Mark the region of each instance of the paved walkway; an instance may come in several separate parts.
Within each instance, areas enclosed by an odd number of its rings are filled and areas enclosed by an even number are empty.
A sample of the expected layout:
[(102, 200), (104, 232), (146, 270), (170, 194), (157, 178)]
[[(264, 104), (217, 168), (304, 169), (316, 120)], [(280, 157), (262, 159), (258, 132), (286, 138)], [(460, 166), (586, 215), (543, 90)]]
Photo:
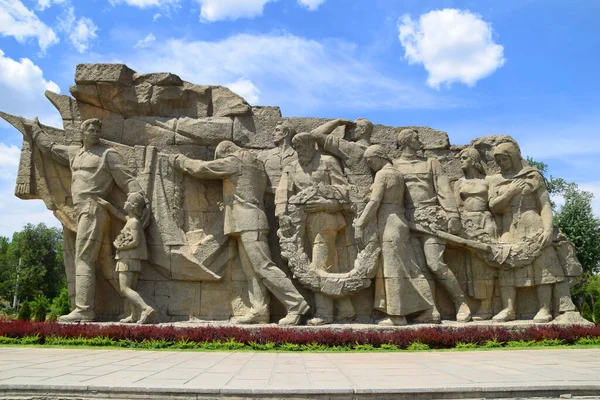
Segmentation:
[(87, 398), (86, 394), (93, 393), (93, 398), (283, 398), (327, 398), (331, 399), (378, 398), (411, 398), (542, 397), (557, 397), (562, 394), (577, 396), (600, 396), (600, 349), (575, 349), (453, 352), (332, 353), (187, 352), (85, 349), (24, 348), (0, 347), (0, 398), (32, 398), (42, 393), (49, 398)]

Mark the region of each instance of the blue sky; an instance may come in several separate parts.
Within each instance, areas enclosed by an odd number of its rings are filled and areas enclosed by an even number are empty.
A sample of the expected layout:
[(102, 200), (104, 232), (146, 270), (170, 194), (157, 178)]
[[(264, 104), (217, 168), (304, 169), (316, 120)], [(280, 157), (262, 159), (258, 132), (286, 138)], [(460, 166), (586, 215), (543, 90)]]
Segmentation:
[[(139, 72), (170, 71), (193, 83), (226, 85), (241, 94), (253, 105), (279, 105), (285, 116), (366, 118), (385, 125), (425, 125), (448, 132), (452, 144), (465, 144), (475, 137), (491, 134), (509, 134), (518, 140), (525, 154), (547, 163), (551, 175), (567, 179), (596, 194), (594, 210), (600, 216), (600, 91), (600, 3), (596, 0), (479, 0), (475, 1), (375, 0), (0, 0), (0, 110), (32, 118), (37, 114), (44, 123), (60, 126), (58, 114), (43, 95), (45, 89), (67, 93), (73, 82), (75, 66), (82, 62), (123, 62)], [(0, 236), (10, 236), (28, 222), (58, 224), (40, 201), (20, 201), (13, 194), (20, 144), (20, 133), (0, 122)]]

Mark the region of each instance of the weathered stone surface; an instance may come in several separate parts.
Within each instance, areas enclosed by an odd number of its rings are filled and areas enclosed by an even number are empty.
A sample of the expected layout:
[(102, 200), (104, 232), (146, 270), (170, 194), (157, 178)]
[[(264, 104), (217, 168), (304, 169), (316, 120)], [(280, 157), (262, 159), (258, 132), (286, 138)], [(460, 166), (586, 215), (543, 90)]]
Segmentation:
[(136, 85), (147, 83), (152, 85), (159, 86), (182, 86), (183, 82), (180, 77), (174, 74), (170, 73), (161, 73), (141, 74), (135, 73), (133, 77), (134, 83)]
[(178, 119), (176, 129), (176, 144), (209, 145), (216, 145), (225, 140), (231, 140), (233, 133), (233, 122), (231, 118), (225, 117), (211, 117), (202, 119), (186, 118), (182, 118)]
[(216, 117), (222, 117), (248, 115), (250, 112), (251, 108), (247, 102), (241, 97), (225, 87), (217, 86), (211, 87), (212, 103), (212, 115)]
[(122, 85), (129, 86), (133, 84), (134, 71), (123, 64), (79, 64), (76, 69), (75, 76), (75, 82), (78, 84), (94, 84), (102, 82), (118, 83)]
[(250, 148), (270, 148), (274, 147), (272, 133), (276, 125), (281, 119), (281, 112), (279, 107), (252, 107), (251, 111), (251, 115), (237, 116), (234, 118), (233, 137), (233, 141), (239, 145)]
[(211, 100), (211, 92), (209, 86), (194, 85), (186, 82), (181, 86), (153, 86), (152, 95), (150, 102), (152, 115), (164, 117), (183, 117), (200, 118), (210, 116)]
[(81, 84), (75, 85), (70, 87), (70, 92), (73, 97), (79, 101), (85, 103), (101, 108), (102, 104), (99, 97), (97, 85), (95, 83), (91, 84)]
[[(440, 317), (466, 322), (471, 318), (504, 321), (521, 318), (572, 324), (583, 323), (570, 298), (569, 288), (581, 273), (572, 245), (553, 227), (540, 173), (524, 164), (515, 142), (510, 136), (488, 136), (473, 140), (469, 146), (450, 146), (447, 133), (426, 127), (373, 126), (365, 119), (282, 118), (279, 107), (252, 107), (227, 88), (191, 84), (170, 73), (139, 74), (120, 64), (79, 65), (70, 97), (48, 92), (47, 96), (60, 112), (65, 129), (58, 129), (6, 114), (0, 114), (24, 135), (16, 189), (19, 198), (41, 198), (65, 227), (65, 267), (74, 309), (66, 321), (115, 320), (124, 313), (127, 321), (151, 322), (155, 314), (165, 322), (193, 318), (249, 323), (276, 321), (283, 325), (295, 325), (304, 313), (312, 325), (339, 320), (386, 325), (439, 321)], [(119, 287), (119, 273), (139, 274), (138, 286)], [(97, 248), (94, 278), (84, 251)], [(121, 294), (133, 301), (135, 308), (125, 308)], [(81, 124), (94, 117), (102, 123)]]

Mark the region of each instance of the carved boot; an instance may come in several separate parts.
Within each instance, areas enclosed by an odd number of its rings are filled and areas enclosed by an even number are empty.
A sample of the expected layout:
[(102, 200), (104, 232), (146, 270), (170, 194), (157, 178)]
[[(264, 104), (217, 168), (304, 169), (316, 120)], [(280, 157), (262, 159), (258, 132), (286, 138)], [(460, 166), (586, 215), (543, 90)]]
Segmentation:
[(153, 308), (152, 307), (148, 307), (142, 311), (140, 318), (137, 322), (139, 324), (154, 323), (157, 317), (157, 314)]
[(457, 301), (457, 312), (456, 316), (457, 322), (465, 323), (471, 321), (472, 317), (470, 309), (463, 296), (462, 298)]
[(547, 323), (551, 321), (552, 321), (553, 317), (549, 310), (545, 307), (544, 307), (538, 311), (533, 320), (536, 323)]
[(269, 317), (264, 315), (259, 314), (254, 312), (250, 312), (244, 315), (232, 318), (231, 322), (235, 324), (250, 324), (269, 323)]
[(407, 325), (407, 321), (405, 317), (406, 316), (389, 316), (379, 321), (378, 320), (378, 325), (383, 326), (402, 326)]
[(501, 323), (515, 320), (516, 316), (514, 309), (510, 308), (505, 308), (492, 318), (492, 321)]
[(300, 321), (301, 317), (309, 311), (310, 307), (306, 301), (302, 301), (301, 305), (300, 305), (298, 310), (293, 312), (289, 312), (285, 317), (279, 320), (278, 324), (282, 326), (298, 325)]
[(59, 317), (59, 322), (89, 322), (94, 321), (95, 317), (94, 313), (90, 311), (83, 311), (76, 309), (70, 313), (66, 315)]
[(440, 324), (441, 322), (441, 316), (439, 312), (436, 307), (432, 307), (431, 309), (421, 312), (418, 316), (413, 319), (412, 318), (412, 322), (417, 323), (427, 323)]

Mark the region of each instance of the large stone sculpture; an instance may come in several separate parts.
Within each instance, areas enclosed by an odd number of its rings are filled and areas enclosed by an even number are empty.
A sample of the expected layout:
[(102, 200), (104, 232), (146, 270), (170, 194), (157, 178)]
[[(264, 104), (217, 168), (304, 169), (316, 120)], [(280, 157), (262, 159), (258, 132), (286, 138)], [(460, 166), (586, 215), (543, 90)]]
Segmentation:
[[(316, 141), (310, 133), (301, 133), (293, 137), (292, 142), (299, 158), (285, 168), (277, 189), (275, 214), (279, 219), (281, 235), (285, 237), (297, 236), (299, 240), (307, 239), (310, 248), (306, 250), (301, 247), (297, 250), (310, 252), (311, 269), (321, 271), (340, 272), (340, 258), (336, 244), (339, 233), (346, 228), (346, 221), (342, 211), (345, 205), (349, 203), (347, 189), (348, 183), (343, 174), (339, 161), (316, 150)], [(334, 300), (322, 293), (315, 293), (316, 311), (315, 317), (307, 322), (312, 325), (320, 325), (334, 321)], [(350, 298), (344, 297), (337, 300), (340, 313), (338, 317), (342, 319), (354, 318), (355, 314)], [(305, 215), (300, 220), (300, 227), (295, 227), (292, 219), (288, 214), (291, 205)]]
[[(454, 319), (465, 323), (473, 317), (498, 322), (533, 318), (535, 322), (578, 323), (582, 321), (568, 293), (582, 271), (570, 242), (553, 226), (547, 191), (540, 173), (523, 162), (515, 140), (507, 136), (487, 136), (473, 140), (469, 146), (451, 146), (447, 134), (430, 128), (374, 125), (366, 119), (283, 118), (278, 107), (252, 107), (226, 87), (191, 84), (170, 73), (139, 74), (122, 64), (79, 64), (70, 96), (45, 92), (62, 116), (62, 130), (0, 112), (1, 116), (24, 134), (15, 194), (22, 199), (42, 199), (63, 225), (66, 274), (74, 310), (61, 321), (120, 320), (145, 322), (191, 320), (297, 325), (305, 314), (311, 326), (339, 321), (398, 325)], [(119, 209), (124, 203), (128, 218)]]
[[(405, 203), (408, 221), (419, 224), (432, 232), (447, 230), (451, 233), (459, 233), (462, 227), (452, 191), (447, 177), (442, 169), (438, 160), (434, 158), (424, 159), (418, 157), (417, 153), (422, 147), (416, 130), (407, 129), (402, 131), (398, 135), (398, 147), (402, 152), (400, 157), (394, 161), (394, 166), (403, 174), (406, 186)], [(435, 276), (436, 281), (440, 283), (449, 293), (455, 303), (457, 321), (468, 322), (471, 318), (471, 313), (464, 294), (459, 283), (454, 274), (443, 260), (443, 256), (446, 244), (444, 240), (433, 234), (427, 233), (420, 233), (418, 237), (422, 244), (427, 266)], [(434, 308), (432, 319), (439, 319), (439, 315)]]
[(548, 322), (552, 320), (552, 300), (553, 290), (556, 297), (562, 297), (557, 313), (571, 312), (576, 310), (565, 287), (566, 283), (563, 268), (552, 245), (554, 234), (552, 214), (549, 196), (544, 179), (537, 169), (527, 166), (521, 156), (519, 148), (514, 143), (501, 143), (494, 150), (494, 157), (500, 169), (500, 173), (490, 177), (489, 202), (491, 211), (499, 216), (499, 225), (500, 241), (520, 245), (519, 251), (524, 252), (531, 260), (531, 264), (511, 269), (500, 269), (500, 282), (503, 310), (493, 318), (497, 321), (507, 321), (515, 319), (516, 287), (536, 286), (539, 312), (534, 317), (534, 322)]
[[(468, 147), (458, 154), (464, 176), (455, 182), (455, 193), (462, 223), (464, 236), (485, 243), (489, 243), (497, 239), (496, 223), (489, 209), (488, 200), (489, 186), (479, 152), (474, 147)], [(490, 265), (476, 252), (472, 251), (466, 259), (467, 264), (466, 268), (467, 274), (468, 294), (474, 298), (481, 301), (478, 310), (473, 316), (473, 320), (487, 320), (493, 316), (492, 305), (495, 285), (498, 275), (498, 270)]]
[(248, 289), (251, 306), (251, 312), (234, 320), (239, 323), (264, 323), (269, 321), (269, 291), (275, 295), (286, 307), (288, 314), (279, 321), (279, 325), (295, 325), (299, 323), (300, 317), (308, 311), (308, 305), (292, 284), (290, 279), (272, 262), (267, 237), (269, 228), (264, 208), (264, 194), (266, 190), (267, 176), (262, 163), (251, 152), (240, 148), (230, 141), (222, 141), (216, 148), (214, 161), (193, 160), (181, 155), (175, 157), (174, 162), (177, 167), (193, 177), (203, 179), (223, 179), (224, 225), (224, 233), (236, 240), (240, 260), (248, 281)]
[[(426, 299), (432, 299), (429, 287), (416, 261), (410, 239), (410, 230), (405, 216), (404, 199), (405, 183), (402, 175), (393, 165), (383, 146), (373, 145), (364, 151), (364, 158), (368, 164), (376, 173), (369, 201), (356, 223), (356, 237), (359, 242), (365, 241), (365, 226), (373, 220), (377, 225), (377, 235), (366, 240), (378, 240), (381, 247), (381, 263), (375, 279), (375, 294), (374, 309), (383, 311), (388, 317), (377, 322), (381, 325), (405, 325), (407, 321), (405, 316), (430, 309), (434, 306)], [(425, 291), (425, 297), (420, 294)]]
[(41, 151), (51, 154), (57, 161), (70, 167), (72, 175), (71, 191), (77, 224), (75, 247), (75, 309), (68, 315), (60, 317), (61, 321), (69, 322), (82, 321), (90, 321), (95, 319), (95, 287), (96, 263), (109, 221), (109, 216), (101, 203), (108, 195), (115, 183), (126, 193), (142, 192), (141, 187), (126, 166), (123, 158), (118, 152), (100, 143), (99, 135), (102, 124), (97, 118), (82, 122), (83, 146), (66, 146), (55, 144), (52, 140), (37, 123), (32, 126), (33, 130), (32, 139)]

